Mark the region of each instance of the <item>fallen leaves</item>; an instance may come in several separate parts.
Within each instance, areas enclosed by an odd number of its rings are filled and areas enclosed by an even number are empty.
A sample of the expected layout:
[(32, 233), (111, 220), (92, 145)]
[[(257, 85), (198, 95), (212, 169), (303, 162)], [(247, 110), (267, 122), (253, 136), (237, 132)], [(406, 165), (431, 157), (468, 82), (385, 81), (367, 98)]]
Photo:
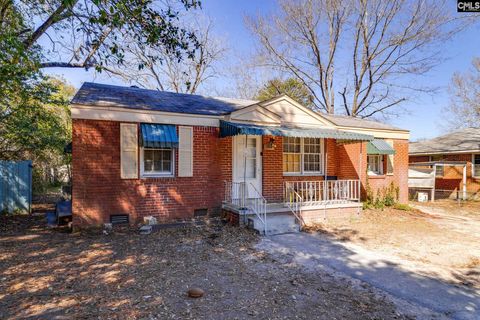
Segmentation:
[[(136, 230), (125, 228), (112, 230), (110, 234), (104, 235), (100, 232), (87, 232), (79, 234), (69, 234), (47, 229), (40, 218), (24, 217), (25, 224), (19, 218), (1, 220), (4, 224), (14, 223), (15, 227), (4, 225), (1, 230), (8, 230), (0, 236), (0, 280), (0, 318), (9, 319), (30, 317), (45, 318), (150, 319), (287, 319), (295, 318), (304, 319), (320, 318), (327, 319), (393, 318), (396, 309), (390, 303), (380, 300), (367, 290), (354, 289), (348, 284), (323, 273), (308, 273), (288, 261), (276, 261), (264, 252), (255, 250), (254, 245), (258, 240), (258, 236), (247, 230), (225, 225), (220, 221), (199, 227), (160, 230), (149, 235), (139, 235)], [(191, 288), (200, 288), (204, 294), (201, 299), (189, 299), (186, 293)]]

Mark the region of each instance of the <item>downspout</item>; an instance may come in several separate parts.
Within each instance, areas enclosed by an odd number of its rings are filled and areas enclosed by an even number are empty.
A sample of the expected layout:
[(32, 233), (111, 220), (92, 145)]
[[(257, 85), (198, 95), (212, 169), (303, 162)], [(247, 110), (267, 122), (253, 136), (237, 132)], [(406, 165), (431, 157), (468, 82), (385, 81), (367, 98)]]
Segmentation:
[[(326, 199), (328, 183), (327, 180), (328, 157), (328, 147), (326, 147), (325, 150), (325, 155), (324, 174), (324, 220), (326, 220)], [(327, 142), (327, 140), (325, 140), (325, 145)]]
[(244, 159), (244, 172), (243, 183), (244, 181), (242, 200), (242, 207), (245, 208), (246, 198), (247, 187), (246, 182), (246, 165), (247, 161), (246, 157), (247, 149), (247, 145), (248, 135), (245, 135), (245, 143), (243, 151)]
[[(358, 191), (357, 189), (358, 195), (358, 203), (362, 202), (361, 201), (361, 192), (362, 174), (362, 161), (363, 145), (363, 141), (360, 141), (360, 145), (359, 162), (359, 175)], [(360, 206), (358, 206), (357, 209), (357, 213), (359, 216), (360, 212)]]

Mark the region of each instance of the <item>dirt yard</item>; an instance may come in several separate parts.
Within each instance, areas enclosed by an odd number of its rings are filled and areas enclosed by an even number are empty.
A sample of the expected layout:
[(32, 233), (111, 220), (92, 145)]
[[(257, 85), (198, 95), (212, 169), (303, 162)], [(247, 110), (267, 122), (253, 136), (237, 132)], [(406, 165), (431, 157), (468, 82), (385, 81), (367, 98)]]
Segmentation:
[[(360, 218), (344, 223), (331, 223), (319, 226), (318, 231), (330, 234), (339, 239), (397, 259), (406, 267), (418, 273), (441, 279), (457, 284), (480, 288), (480, 203), (469, 203), (459, 206), (456, 202), (448, 201), (442, 201), (432, 204), (412, 204), (417, 208), (410, 211), (403, 211), (394, 209), (376, 210), (365, 210)], [(313, 227), (312, 233), (318, 229)]]
[[(245, 230), (218, 224), (210, 226), (163, 230), (149, 235), (139, 235), (133, 230), (116, 230), (110, 234), (96, 233), (71, 234), (46, 228), (44, 217), (0, 217), (0, 319), (140, 319), (376, 319), (407, 319), (396, 312), (395, 306), (366, 285), (354, 285), (348, 280), (321, 273), (309, 273), (299, 267), (275, 260), (264, 253), (252, 249), (259, 237)], [(205, 290), (204, 297), (197, 299), (187, 298), (186, 291), (194, 286)]]

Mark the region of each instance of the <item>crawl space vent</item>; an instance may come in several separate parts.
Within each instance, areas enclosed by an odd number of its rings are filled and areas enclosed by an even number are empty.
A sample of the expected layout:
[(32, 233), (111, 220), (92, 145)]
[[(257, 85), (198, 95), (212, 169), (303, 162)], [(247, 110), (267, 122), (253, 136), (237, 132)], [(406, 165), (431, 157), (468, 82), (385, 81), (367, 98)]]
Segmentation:
[(194, 212), (194, 217), (203, 217), (207, 216), (208, 212), (208, 209), (204, 208), (206, 209), (195, 209)]
[(113, 225), (124, 224), (128, 224), (129, 222), (129, 216), (126, 214), (116, 214), (114, 215), (110, 215), (110, 223)]

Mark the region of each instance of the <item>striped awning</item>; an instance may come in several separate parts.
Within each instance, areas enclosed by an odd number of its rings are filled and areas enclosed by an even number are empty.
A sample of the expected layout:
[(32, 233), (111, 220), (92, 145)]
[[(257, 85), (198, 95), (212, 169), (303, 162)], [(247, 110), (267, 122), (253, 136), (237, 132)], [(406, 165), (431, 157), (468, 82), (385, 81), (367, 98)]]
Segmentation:
[(178, 148), (178, 138), (175, 125), (157, 124), (151, 124), (141, 123), (141, 132), (140, 141), (141, 145), (145, 148)]
[(220, 137), (234, 136), (239, 135), (266, 135), (277, 136), (296, 137), (327, 138), (336, 139), (348, 141), (348, 140), (367, 141), (374, 140), (373, 136), (364, 134), (339, 130), (335, 129), (317, 128), (313, 129), (301, 128), (277, 127), (238, 123), (234, 123), (221, 120), (220, 123)]
[(385, 140), (381, 139), (375, 139), (373, 140), (368, 142), (367, 147), (367, 154), (374, 154), (378, 155), (389, 154), (395, 154), (395, 151)]

